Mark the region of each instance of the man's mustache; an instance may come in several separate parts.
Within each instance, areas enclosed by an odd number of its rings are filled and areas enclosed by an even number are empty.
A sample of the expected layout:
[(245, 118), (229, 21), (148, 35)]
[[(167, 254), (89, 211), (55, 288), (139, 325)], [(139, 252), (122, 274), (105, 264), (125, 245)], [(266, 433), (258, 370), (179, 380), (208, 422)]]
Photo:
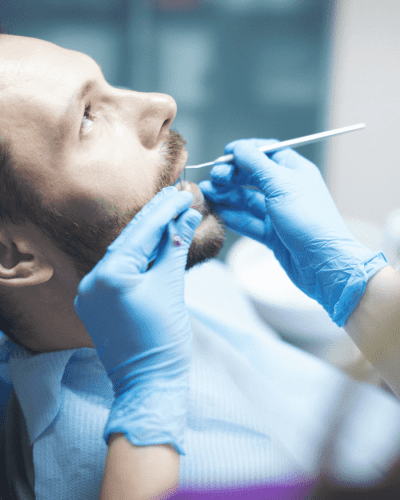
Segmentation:
[(173, 185), (176, 180), (176, 171), (175, 167), (182, 157), (182, 152), (186, 143), (185, 139), (175, 130), (170, 130), (169, 134), (164, 142), (161, 152), (164, 165), (164, 169), (160, 173), (154, 194), (156, 194), (165, 187)]
[(181, 155), (182, 151), (186, 144), (186, 140), (175, 130), (171, 130), (165, 142), (166, 148), (167, 150), (165, 160), (168, 166), (174, 166), (179, 159)]

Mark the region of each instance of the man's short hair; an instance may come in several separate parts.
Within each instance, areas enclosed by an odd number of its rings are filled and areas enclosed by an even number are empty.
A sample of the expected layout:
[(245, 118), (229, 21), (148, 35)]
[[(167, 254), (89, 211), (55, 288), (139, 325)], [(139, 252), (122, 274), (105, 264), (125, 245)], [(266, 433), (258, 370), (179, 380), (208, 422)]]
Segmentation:
[[(17, 171), (14, 167), (15, 163), (8, 140), (2, 133), (0, 128), (0, 230), (3, 225), (11, 223), (16, 225), (20, 224), (35, 223), (35, 219), (34, 215), (41, 206), (42, 202), (41, 197), (32, 184), (25, 180)], [(20, 316), (7, 298), (6, 293), (2, 292), (0, 295), (0, 330), (17, 343), (19, 343), (14, 334), (15, 324), (15, 320)], [(9, 32), (3, 28), (0, 21), (0, 38)]]

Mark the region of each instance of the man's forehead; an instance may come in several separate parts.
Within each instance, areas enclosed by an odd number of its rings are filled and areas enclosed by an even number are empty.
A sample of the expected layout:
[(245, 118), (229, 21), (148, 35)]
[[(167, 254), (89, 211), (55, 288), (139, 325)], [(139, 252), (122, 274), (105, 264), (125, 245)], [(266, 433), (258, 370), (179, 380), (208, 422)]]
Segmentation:
[(14, 65), (18, 70), (18, 67), (23, 67), (25, 63), (28, 69), (30, 62), (33, 67), (33, 63), (45, 62), (46, 58), (58, 55), (59, 56), (64, 52), (68, 52), (67, 50), (46, 41), (38, 39), (13, 35), (2, 35), (0, 38), (0, 45), (1, 49), (0, 54), (0, 65), (7, 65), (8, 69), (12, 70)]
[(29, 108), (39, 107), (41, 113), (64, 113), (72, 103), (70, 101), (81, 82), (82, 76), (92, 61), (90, 57), (81, 53), (62, 48), (49, 42), (32, 38), (9, 35), (1, 37), (0, 66), (0, 109), (9, 109), (16, 106), (20, 108), (24, 106), (27, 113)]
[(39, 75), (47, 71), (53, 66), (60, 67), (67, 62), (72, 64), (75, 60), (79, 62), (80, 56), (87, 57), (83, 54), (60, 47), (50, 42), (43, 40), (33, 38), (10, 35), (5, 35), (6, 39), (1, 42), (0, 61), (0, 65), (4, 66), (7, 65), (7, 69), (27, 72), (31, 71)]
[(27, 93), (35, 86), (51, 91), (52, 86), (73, 84), (75, 75), (79, 73), (79, 69), (87, 68), (91, 61), (90, 57), (82, 53), (62, 48), (50, 42), (33, 38), (10, 35), (2, 35), (0, 39), (0, 94), (6, 92), (6, 88), (11, 85), (16, 89), (26, 89)]
[(57, 149), (59, 140), (67, 123), (66, 112), (73, 107), (76, 101), (74, 97), (86, 76), (97, 70), (96, 65), (87, 72), (87, 68), (93, 63), (90, 57), (84, 54), (59, 47), (49, 42), (33, 38), (5, 35), (0, 43), (0, 134), (8, 138), (11, 144), (21, 155), (25, 148), (24, 144), (29, 143), (31, 147)]

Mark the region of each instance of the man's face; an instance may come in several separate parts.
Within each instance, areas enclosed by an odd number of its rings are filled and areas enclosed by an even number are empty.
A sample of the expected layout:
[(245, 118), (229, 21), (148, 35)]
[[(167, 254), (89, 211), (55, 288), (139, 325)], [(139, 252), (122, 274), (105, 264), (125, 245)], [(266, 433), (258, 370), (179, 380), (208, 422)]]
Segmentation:
[[(114, 88), (107, 84), (98, 65), (88, 55), (64, 49), (45, 41), (25, 37), (3, 36), (0, 42), (0, 131), (10, 143), (12, 152), (17, 162), (17, 172), (41, 194), (46, 208), (44, 212), (36, 214), (38, 227), (48, 235), (59, 248), (71, 256), (82, 275), (89, 271), (104, 254), (107, 247), (141, 208), (163, 187), (174, 184), (183, 169), (187, 156), (184, 146), (185, 142), (178, 133), (168, 130), (176, 114), (176, 104), (172, 97), (163, 94), (142, 93)], [(223, 225), (216, 215), (210, 213), (206, 203), (201, 209), (203, 220), (196, 233), (188, 258), (188, 267), (217, 254), (223, 243)]]

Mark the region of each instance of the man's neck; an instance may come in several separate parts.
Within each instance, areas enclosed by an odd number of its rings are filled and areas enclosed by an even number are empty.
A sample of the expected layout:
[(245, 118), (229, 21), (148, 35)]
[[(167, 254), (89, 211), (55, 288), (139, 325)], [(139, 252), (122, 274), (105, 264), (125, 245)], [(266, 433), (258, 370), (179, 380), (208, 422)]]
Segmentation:
[(22, 288), (18, 290), (18, 308), (22, 314), (21, 334), (18, 339), (27, 348), (36, 352), (50, 352), (85, 347), (95, 347), (84, 325), (76, 313), (73, 305), (77, 291), (70, 287), (60, 286), (58, 280), (50, 280), (49, 282), (36, 286)]

